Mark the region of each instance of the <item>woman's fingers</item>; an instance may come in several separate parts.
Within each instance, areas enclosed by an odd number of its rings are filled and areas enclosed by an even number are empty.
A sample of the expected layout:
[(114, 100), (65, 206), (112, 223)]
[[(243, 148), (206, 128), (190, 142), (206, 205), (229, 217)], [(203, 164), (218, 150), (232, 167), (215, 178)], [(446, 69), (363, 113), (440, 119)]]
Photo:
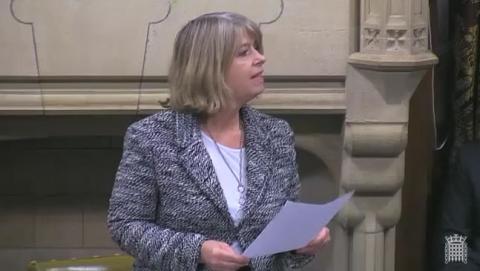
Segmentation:
[(227, 244), (223, 242), (212, 240), (208, 240), (203, 243), (201, 249), (201, 262), (205, 264), (209, 269), (214, 271), (219, 270), (225, 270), (227, 271), (232, 270), (236, 270), (243, 266), (248, 265), (249, 259), (246, 257), (237, 253)]
[(297, 253), (301, 254), (305, 254), (312, 255), (314, 254), (321, 248), (330, 241), (330, 232), (328, 228), (324, 227), (317, 235), (313, 240), (312, 240), (304, 247), (296, 250)]
[(326, 227), (324, 227), (321, 231), (319, 235), (318, 236), (318, 241), (320, 244), (322, 246), (329, 242), (330, 240), (330, 232), (328, 228)]
[(225, 243), (222, 243), (221, 245), (225, 254), (224, 253), (225, 260), (235, 263), (243, 265), (247, 265), (249, 261), (249, 260), (247, 257), (237, 253), (231, 246)]
[(239, 266), (248, 265), (249, 260), (247, 257), (237, 254), (234, 252), (226, 252), (226, 250), (222, 256), (223, 261), (231, 263), (241, 265)]

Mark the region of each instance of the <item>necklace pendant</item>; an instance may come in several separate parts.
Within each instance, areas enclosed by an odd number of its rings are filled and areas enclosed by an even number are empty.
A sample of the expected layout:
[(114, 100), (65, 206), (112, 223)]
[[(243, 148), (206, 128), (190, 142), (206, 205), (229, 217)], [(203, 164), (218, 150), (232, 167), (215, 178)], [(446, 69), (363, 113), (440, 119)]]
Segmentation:
[(243, 194), (245, 190), (245, 187), (242, 185), (238, 185), (237, 188), (238, 192), (242, 193)]
[(240, 206), (244, 206), (245, 202), (245, 200), (244, 196), (241, 196), (239, 200), (239, 202)]

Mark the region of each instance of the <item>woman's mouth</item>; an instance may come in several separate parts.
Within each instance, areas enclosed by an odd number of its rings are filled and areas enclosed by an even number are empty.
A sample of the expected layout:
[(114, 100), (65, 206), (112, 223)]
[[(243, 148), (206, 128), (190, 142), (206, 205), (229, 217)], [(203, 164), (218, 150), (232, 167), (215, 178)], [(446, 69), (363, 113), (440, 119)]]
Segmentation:
[(251, 79), (258, 80), (262, 80), (263, 82), (263, 71), (263, 70), (256, 73), (252, 76), (251, 75)]

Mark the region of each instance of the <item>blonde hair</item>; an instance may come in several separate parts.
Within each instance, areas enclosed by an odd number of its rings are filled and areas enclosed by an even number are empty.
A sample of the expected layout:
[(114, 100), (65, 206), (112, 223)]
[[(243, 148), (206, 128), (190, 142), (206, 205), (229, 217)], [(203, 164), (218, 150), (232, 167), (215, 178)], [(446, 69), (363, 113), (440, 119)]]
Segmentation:
[(173, 109), (181, 111), (191, 111), (209, 114), (217, 112), (222, 108), (228, 105), (231, 100), (232, 94), (225, 81), (225, 75), (233, 60), (235, 52), (239, 49), (241, 33), (246, 33), (253, 39), (259, 52), (263, 54), (262, 36), (259, 26), (243, 15), (229, 12), (216, 12), (200, 16), (188, 22), (178, 33), (175, 40), (173, 55), (169, 71), (170, 97), (168, 103)]

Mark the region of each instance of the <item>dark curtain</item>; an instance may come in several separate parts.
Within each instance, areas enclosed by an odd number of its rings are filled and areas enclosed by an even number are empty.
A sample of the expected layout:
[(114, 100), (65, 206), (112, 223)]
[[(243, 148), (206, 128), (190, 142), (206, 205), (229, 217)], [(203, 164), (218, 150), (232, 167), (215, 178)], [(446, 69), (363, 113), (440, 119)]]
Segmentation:
[[(441, 221), (442, 205), (449, 204), (445, 196), (447, 181), (456, 182), (453, 173), (458, 160), (457, 154), (460, 147), (468, 142), (480, 140), (480, 43), (479, 23), (480, 0), (450, 0), (449, 5), (450, 28), (432, 28), (433, 37), (441, 35), (442, 31), (447, 31), (451, 34), (447, 41), (442, 41), (438, 44), (447, 43), (450, 54), (444, 54), (444, 58), (440, 57), (440, 62), (446, 62), (451, 66), (448, 71), (441, 74), (436, 74), (440, 79), (435, 81), (438, 89), (439, 82), (445, 88), (444, 97), (450, 100), (444, 111), (448, 115), (446, 128), (449, 137), (445, 148), (435, 152), (431, 195), (429, 196), (431, 217), (427, 234), (429, 241), (427, 249), (431, 259), (431, 264), (429, 270), (442, 270), (444, 262), (444, 237), (441, 231)], [(435, 4), (444, 3), (449, 0), (435, 0)], [(442, 21), (441, 17), (437, 15), (437, 20)], [(431, 18), (436, 18), (434, 13)], [(438, 98), (438, 92), (434, 96)], [(433, 43), (435, 49), (435, 38)]]
[(452, 2), (453, 44), (454, 66), (454, 86), (452, 92), (452, 105), (453, 121), (452, 142), (450, 158), (450, 168), (454, 167), (458, 148), (468, 141), (480, 140), (480, 110), (479, 106), (480, 98), (479, 84), (480, 74), (479, 64), (480, 60), (479, 52), (479, 19), (480, 1), (476, 0), (458, 0)]
[[(480, 141), (480, 35), (479, 31), (480, 17), (480, 0), (431, 0), (431, 11), (433, 50), (441, 60), (436, 68), (435, 77), (435, 99), (437, 107), (437, 126), (440, 122), (437, 140), (439, 147), (448, 134), (447, 145), (435, 152), (430, 195), (428, 196), (429, 214), (429, 220), (426, 231), (427, 235), (427, 254), (429, 258), (429, 266), (428, 270), (437, 271), (442, 269), (444, 262), (444, 241), (440, 226), (441, 222), (442, 204), (449, 204), (445, 198), (445, 186), (448, 180), (455, 181), (452, 175), (457, 163), (457, 153), (460, 147), (469, 141)], [(439, 115), (444, 117), (439, 120)], [(444, 23), (445, 17), (448, 23)]]

